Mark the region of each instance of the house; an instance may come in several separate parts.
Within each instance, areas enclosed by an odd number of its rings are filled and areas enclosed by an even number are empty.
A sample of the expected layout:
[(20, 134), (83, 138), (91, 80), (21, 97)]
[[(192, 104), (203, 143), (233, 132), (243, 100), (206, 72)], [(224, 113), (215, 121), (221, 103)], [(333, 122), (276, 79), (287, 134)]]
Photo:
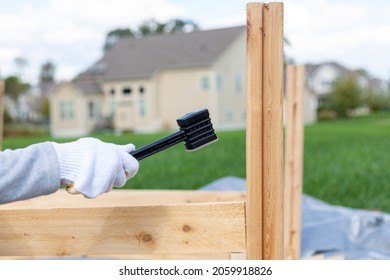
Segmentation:
[(56, 137), (81, 136), (90, 133), (103, 119), (112, 121), (113, 126), (116, 130), (150, 132), (169, 129), (177, 129), (176, 119), (183, 114), (202, 108), (208, 108), (215, 128), (237, 128), (245, 126), (246, 113), (245, 82), (246, 60), (246, 30), (244, 26), (229, 28), (181, 33), (153, 35), (142, 38), (131, 38), (121, 40), (105, 53), (101, 59), (71, 81), (57, 84), (50, 92), (51, 134)]
[(102, 91), (98, 83), (94, 80), (85, 80), (74, 80), (70, 82), (66, 82), (60, 83), (54, 86), (49, 96), (50, 108), (50, 128), (51, 134), (55, 137), (70, 137), (87, 135), (91, 133), (101, 118), (101, 110), (104, 100)]
[(305, 84), (303, 95), (303, 118), (304, 124), (312, 124), (317, 122), (317, 116), (318, 100), (316, 95), (312, 89)]
[(330, 93), (337, 79), (344, 76), (350, 75), (355, 77), (360, 87), (364, 89), (377, 89), (382, 87), (381, 80), (370, 76), (368, 74), (366, 71), (360, 69), (356, 70), (351, 70), (340, 64), (335, 62), (326, 62), (318, 64), (305, 64), (306, 73), (305, 74), (307, 86), (314, 92), (318, 99), (318, 105), (322, 106), (326, 98)]

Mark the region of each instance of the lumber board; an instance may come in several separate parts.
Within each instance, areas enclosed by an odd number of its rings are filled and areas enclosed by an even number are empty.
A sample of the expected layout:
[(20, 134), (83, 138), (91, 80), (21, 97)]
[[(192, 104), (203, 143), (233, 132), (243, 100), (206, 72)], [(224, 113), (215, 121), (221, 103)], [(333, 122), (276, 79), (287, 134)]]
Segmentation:
[(247, 211), (247, 259), (283, 259), (283, 254), (283, 131), (282, 127), (283, 95), (283, 3), (248, 3), (247, 8), (247, 150)]
[(247, 41), (246, 58), (247, 100), (246, 147), (246, 172), (247, 194), (246, 208), (247, 226), (247, 259), (262, 259), (262, 163), (262, 120), (263, 116), (262, 107), (262, 62), (263, 42), (262, 9), (264, 4), (258, 3), (247, 3)]
[(147, 206), (121, 207), (71, 208), (0, 210), (0, 256), (75, 256), (145, 254), (191, 254), (245, 252), (245, 202), (221, 202), (219, 203), (202, 203)]
[(304, 136), (303, 113), (304, 72), (304, 65), (287, 65), (286, 107), (287, 117), (286, 116), (285, 161), (284, 208), (285, 231), (284, 236), (284, 241), (285, 245), (284, 252), (285, 259), (300, 259), (301, 217), (301, 206), (303, 167), (303, 141)]
[(283, 3), (270, 3), (263, 6), (263, 26), (264, 30), (263, 51), (263, 166), (263, 238), (263, 259), (283, 259), (283, 150), (283, 123), (282, 119), (283, 113), (283, 67), (284, 63), (283, 58)]
[(61, 208), (99, 207), (130, 206), (155, 205), (181, 204), (186, 203), (222, 202), (241, 201), (245, 201), (246, 193), (237, 191), (215, 191), (169, 190), (133, 190), (125, 189), (123, 190), (117, 189), (93, 199), (89, 199), (85, 198), (81, 195), (71, 195), (62, 189), (53, 194), (16, 202), (0, 205), (0, 209), (38, 209)]
[(71, 256), (0, 256), (0, 260), (32, 260), (36, 259), (43, 260), (57, 259), (72, 260), (218, 260), (245, 259), (245, 253), (217, 253), (209, 252), (200, 254), (196, 253), (188, 254), (182, 254), (178, 253), (172, 254), (125, 254), (117, 255), (113, 254), (101, 255), (93, 255)]

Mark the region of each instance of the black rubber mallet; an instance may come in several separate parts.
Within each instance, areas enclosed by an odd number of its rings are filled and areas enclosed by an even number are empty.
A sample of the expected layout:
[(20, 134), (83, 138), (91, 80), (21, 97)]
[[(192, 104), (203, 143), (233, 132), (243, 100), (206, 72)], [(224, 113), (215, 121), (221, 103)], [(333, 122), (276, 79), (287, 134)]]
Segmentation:
[(201, 109), (187, 114), (181, 117), (176, 120), (180, 130), (166, 137), (144, 146), (129, 153), (138, 160), (140, 160), (166, 149), (174, 145), (184, 141), (186, 150), (189, 151), (194, 151), (218, 140), (212, 125), (208, 109)]

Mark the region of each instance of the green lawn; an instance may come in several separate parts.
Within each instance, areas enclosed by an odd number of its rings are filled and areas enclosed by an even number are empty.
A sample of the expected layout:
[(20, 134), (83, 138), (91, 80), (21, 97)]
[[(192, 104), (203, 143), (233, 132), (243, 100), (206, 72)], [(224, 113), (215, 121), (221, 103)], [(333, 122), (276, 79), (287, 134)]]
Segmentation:
[[(390, 113), (383, 113), (370, 116), (351, 119), (318, 123), (305, 127), (304, 184), (304, 192), (308, 194), (333, 204), (366, 209), (379, 209), (390, 213), (390, 155), (388, 151), (390, 147)], [(212, 181), (225, 176), (232, 176), (245, 177), (245, 130), (217, 132), (219, 141), (198, 151), (190, 153), (185, 152), (183, 143), (141, 161), (139, 171), (136, 177), (127, 183), (126, 188), (147, 189), (159, 188), (168, 189), (196, 189)], [(139, 147), (167, 135), (167, 133), (145, 135), (137, 134), (124, 134), (120, 136), (110, 135), (93, 135), (105, 141), (121, 144), (132, 143)], [(17, 148), (52, 139), (45, 136), (22, 138), (5, 138), (4, 148)], [(69, 141), (73, 139), (62, 139), (57, 141)]]
[(305, 128), (304, 184), (304, 192), (334, 204), (343, 205), (351, 207), (370, 209), (378, 209), (390, 212), (390, 127), (390, 114), (382, 113), (366, 117), (356, 118), (348, 120), (320, 123)]

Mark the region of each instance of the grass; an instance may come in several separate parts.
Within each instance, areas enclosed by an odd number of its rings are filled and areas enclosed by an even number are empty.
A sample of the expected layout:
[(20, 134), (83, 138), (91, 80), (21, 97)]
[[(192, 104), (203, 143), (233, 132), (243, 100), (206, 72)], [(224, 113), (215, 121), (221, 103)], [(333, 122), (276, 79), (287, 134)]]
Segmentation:
[[(324, 122), (305, 127), (304, 182), (304, 193), (308, 194), (333, 204), (366, 209), (378, 209), (390, 213), (390, 156), (388, 152), (390, 145), (390, 113), (381, 113), (366, 117), (352, 118), (354, 119)], [(245, 130), (218, 132), (219, 141), (198, 151), (191, 153), (185, 152), (182, 143), (167, 150), (152, 156), (141, 161), (139, 171), (136, 177), (128, 181), (126, 188), (143, 189), (196, 189), (210, 182), (225, 176), (234, 176), (245, 178)], [(167, 135), (167, 132), (157, 134), (124, 134), (120, 136), (97, 134), (93, 136), (105, 141), (119, 144), (132, 143), (139, 147)], [(13, 149), (44, 141), (53, 140), (44, 135), (40, 136), (5, 138), (4, 147)], [(74, 139), (55, 139), (59, 142), (70, 141)]]
[(390, 156), (388, 152), (390, 147), (390, 115), (386, 113), (379, 113), (371, 116), (316, 124), (305, 128), (304, 184), (304, 192), (334, 204), (358, 208), (377, 209), (390, 212)]

